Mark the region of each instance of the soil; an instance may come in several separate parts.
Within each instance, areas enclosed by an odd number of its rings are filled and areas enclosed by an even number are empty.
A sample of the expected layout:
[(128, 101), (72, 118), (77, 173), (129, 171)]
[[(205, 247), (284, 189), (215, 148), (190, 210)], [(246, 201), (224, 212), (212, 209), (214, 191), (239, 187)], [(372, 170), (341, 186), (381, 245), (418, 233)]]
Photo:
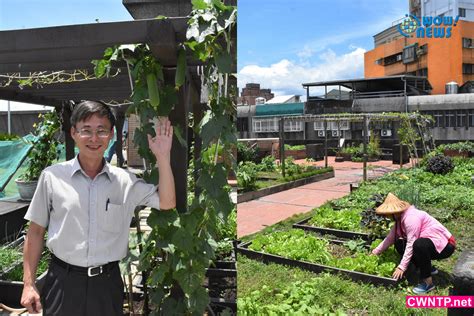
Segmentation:
[(345, 246), (332, 243), (331, 242), (328, 246), (328, 249), (333, 256), (337, 258), (350, 257), (352, 254), (350, 250), (345, 247)]

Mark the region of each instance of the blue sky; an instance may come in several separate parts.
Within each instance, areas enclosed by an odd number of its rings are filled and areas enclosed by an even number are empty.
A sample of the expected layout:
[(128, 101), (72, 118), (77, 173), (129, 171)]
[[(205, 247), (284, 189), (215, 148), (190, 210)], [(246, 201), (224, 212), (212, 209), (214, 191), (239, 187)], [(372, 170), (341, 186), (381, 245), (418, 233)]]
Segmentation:
[(300, 85), (304, 82), (310, 82), (363, 77), (363, 53), (373, 48), (373, 35), (391, 26), (393, 22), (404, 17), (408, 10), (408, 0), (293, 0), (238, 0), (238, 80), (240, 88), (249, 82), (260, 83), (262, 88), (271, 88), (277, 95), (306, 93)]
[(132, 20), (131, 16), (122, 4), (122, 0), (0, 0), (0, 30), (5, 30), (31, 28), (63, 25), (96, 23), (95, 19), (99, 19), (100, 22), (107, 22)]

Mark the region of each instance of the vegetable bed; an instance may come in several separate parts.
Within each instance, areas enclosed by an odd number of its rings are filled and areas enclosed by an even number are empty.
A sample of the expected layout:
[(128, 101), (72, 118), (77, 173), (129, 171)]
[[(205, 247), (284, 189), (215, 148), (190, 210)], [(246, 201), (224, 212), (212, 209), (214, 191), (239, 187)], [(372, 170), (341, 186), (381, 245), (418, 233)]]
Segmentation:
[(267, 235), (259, 235), (252, 241), (239, 246), (238, 251), (253, 259), (284, 264), (297, 267), (317, 273), (325, 271), (333, 273), (341, 273), (353, 279), (374, 284), (379, 284), (388, 286), (394, 285), (398, 282), (390, 277), (399, 259), (393, 248), (386, 251), (380, 256), (370, 255), (369, 251), (377, 246), (380, 240), (373, 242), (369, 249), (364, 241), (352, 241), (345, 243), (335, 243), (325, 239), (319, 238), (310, 233), (297, 229), (293, 229), (288, 231), (271, 233)]
[(310, 225), (310, 220), (312, 219), (311, 217), (303, 220), (292, 225), (294, 229), (295, 228), (301, 229), (306, 231), (310, 231), (325, 235), (331, 235), (339, 238), (346, 239), (361, 239), (367, 241), (371, 239), (368, 233), (366, 233), (355, 231), (337, 229), (331, 228), (321, 227)]
[[(9, 245), (0, 249), (0, 261), (2, 270), (0, 274), (0, 302), (10, 307), (17, 308), (21, 307), (20, 301), (23, 288), (23, 275), (22, 250), (24, 239), (22, 236), (20, 239)], [(37, 277), (36, 284), (39, 290), (42, 288), (48, 268), (50, 255), (48, 251), (45, 251), (42, 256), (38, 265), (36, 275)]]

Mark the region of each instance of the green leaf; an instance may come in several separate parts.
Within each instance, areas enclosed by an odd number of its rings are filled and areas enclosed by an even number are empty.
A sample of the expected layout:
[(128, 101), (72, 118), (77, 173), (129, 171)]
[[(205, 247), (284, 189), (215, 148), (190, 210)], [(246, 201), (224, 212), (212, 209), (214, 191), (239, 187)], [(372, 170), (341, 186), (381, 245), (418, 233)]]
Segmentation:
[(115, 50), (113, 48), (109, 47), (105, 49), (103, 57), (107, 59), (111, 58), (109, 57), (112, 56)]
[(160, 116), (168, 116), (178, 101), (178, 98), (177, 93), (173, 86), (169, 85), (165, 85), (160, 91), (160, 100), (161, 98), (160, 106), (158, 109), (157, 114)]
[(169, 268), (167, 265), (163, 264), (159, 264), (157, 268), (156, 268), (151, 272), (150, 277), (152, 284), (153, 285), (157, 285), (161, 283), (165, 278), (167, 273), (169, 273)]
[(186, 148), (187, 148), (187, 143), (185, 139), (183, 138), (182, 133), (182, 129), (180, 125), (175, 125), (173, 129), (174, 134), (178, 140), (181, 145), (182, 146)]
[(206, 290), (202, 287), (199, 287), (195, 289), (195, 291), (190, 295), (189, 300), (189, 304), (192, 310), (199, 312), (203, 310), (205, 310), (206, 307), (209, 303), (209, 296)]
[(204, 10), (206, 9), (208, 5), (207, 4), (204, 0), (192, 0), (191, 3), (192, 1), (193, 10)]
[(220, 116), (218, 117), (214, 117), (210, 119), (207, 123), (202, 126), (201, 135), (203, 142), (203, 147), (207, 147), (214, 140), (218, 139), (223, 130), (228, 129), (229, 121), (226, 116)]
[(186, 60), (186, 51), (182, 48), (178, 51), (177, 66), (175, 78), (175, 89), (177, 90), (184, 84), (187, 65)]
[(147, 224), (152, 228), (157, 227), (158, 229), (162, 228), (166, 228), (169, 224), (177, 220), (178, 219), (178, 215), (176, 211), (177, 210), (169, 210), (165, 211), (151, 212), (147, 220)]
[[(174, 271), (173, 274), (173, 278), (177, 280), (179, 285), (186, 294), (190, 294), (195, 291), (196, 288), (201, 288), (201, 276), (194, 270), (196, 269), (181, 269), (183, 270)], [(204, 270), (203, 268), (202, 275), (203, 276), (204, 274)]]
[(193, 237), (192, 233), (184, 229), (180, 229), (175, 232), (171, 240), (174, 245), (179, 249), (183, 251), (190, 252), (192, 251), (193, 247)]
[(154, 185), (157, 185), (159, 181), (158, 169), (157, 168), (153, 168), (150, 174), (146, 174), (146, 177), (144, 177), (145, 181)]
[(94, 73), (97, 78), (102, 78), (106, 73), (107, 67), (109, 67), (109, 62), (105, 60), (101, 59), (102, 60), (94, 60), (91, 62), (95, 65), (94, 69)]
[(226, 51), (225, 50), (221, 52), (215, 56), (216, 65), (221, 73), (231, 73), (232, 71), (231, 67), (232, 63), (232, 58), (230, 54)]

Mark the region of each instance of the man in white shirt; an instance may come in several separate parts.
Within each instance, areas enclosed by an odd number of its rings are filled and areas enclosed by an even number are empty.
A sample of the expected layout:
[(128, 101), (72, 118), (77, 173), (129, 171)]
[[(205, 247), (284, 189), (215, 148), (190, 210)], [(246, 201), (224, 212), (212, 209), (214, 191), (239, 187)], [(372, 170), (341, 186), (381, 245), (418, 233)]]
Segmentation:
[[(163, 210), (175, 208), (176, 204), (174, 180), (170, 164), (170, 157), (173, 129), (168, 118), (160, 119), (156, 127), (156, 137), (148, 139), (150, 149), (156, 157), (160, 178), (159, 186), (148, 184), (125, 170), (112, 166), (106, 162), (103, 156), (109, 142), (113, 137), (115, 119), (109, 107), (101, 102), (85, 101), (76, 106), (71, 117), (71, 134), (79, 150), (79, 154), (75, 159), (46, 168), (39, 179), (37, 188), (25, 218), (31, 222), (24, 248), (24, 286), (21, 302), (31, 314), (43, 310), (43, 315), (122, 315), (123, 284), (117, 262), (125, 257), (128, 248), (129, 225), (136, 206), (143, 205)], [(43, 249), (45, 230), (49, 229), (46, 245), (51, 253), (52, 259), (41, 295), (35, 285), (35, 277), (37, 266)]]

